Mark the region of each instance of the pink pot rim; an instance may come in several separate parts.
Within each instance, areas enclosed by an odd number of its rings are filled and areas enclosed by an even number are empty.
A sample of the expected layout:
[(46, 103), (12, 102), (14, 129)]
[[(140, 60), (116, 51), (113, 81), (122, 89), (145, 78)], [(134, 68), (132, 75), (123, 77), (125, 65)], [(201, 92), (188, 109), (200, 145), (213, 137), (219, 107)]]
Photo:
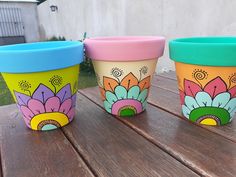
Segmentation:
[(162, 56), (164, 51), (165, 42), (165, 38), (161, 36), (118, 36), (116, 37), (99, 37), (86, 39), (84, 42), (85, 45), (86, 55), (90, 58), (94, 60), (113, 61), (130, 61), (150, 59), (158, 58)]

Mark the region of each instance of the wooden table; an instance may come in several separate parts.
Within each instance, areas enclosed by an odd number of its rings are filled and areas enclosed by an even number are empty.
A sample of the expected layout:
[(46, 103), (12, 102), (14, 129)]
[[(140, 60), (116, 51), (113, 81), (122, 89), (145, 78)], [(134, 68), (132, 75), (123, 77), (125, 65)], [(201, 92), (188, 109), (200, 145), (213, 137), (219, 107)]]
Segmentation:
[(90, 88), (78, 91), (77, 110), (77, 115), (74, 121), (66, 127), (54, 131), (44, 132), (40, 132), (32, 131), (26, 128), (17, 110), (15, 105), (4, 106), (0, 108), (1, 171), (0, 176), (13, 177), (36, 177), (45, 176), (49, 177), (106, 176), (128, 176), (132, 177), (155, 176), (185, 176), (189, 177), (196, 176), (218, 176), (222, 177), (231, 176), (236, 176), (236, 121), (226, 126), (219, 127), (199, 126), (182, 119), (176, 80), (174, 72), (170, 72), (154, 77), (149, 98), (149, 103), (147, 111), (133, 118), (124, 118), (114, 117), (104, 111), (97, 88)]

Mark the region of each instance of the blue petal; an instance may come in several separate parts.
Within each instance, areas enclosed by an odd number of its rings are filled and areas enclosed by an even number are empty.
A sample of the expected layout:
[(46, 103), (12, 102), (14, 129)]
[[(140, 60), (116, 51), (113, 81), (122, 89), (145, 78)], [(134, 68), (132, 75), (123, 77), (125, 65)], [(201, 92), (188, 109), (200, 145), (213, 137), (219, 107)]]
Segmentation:
[(133, 87), (129, 89), (128, 94), (128, 98), (134, 99), (138, 99), (139, 93), (140, 93), (140, 89), (139, 86), (133, 86)]
[(221, 108), (225, 107), (228, 102), (229, 102), (230, 98), (230, 94), (228, 92), (224, 92), (224, 93), (219, 94), (213, 99), (212, 106), (216, 107), (220, 107)]
[(107, 112), (111, 113), (111, 110), (112, 106), (108, 101), (104, 101), (104, 107)]
[(189, 119), (190, 112), (191, 112), (188, 107), (187, 107), (184, 105), (182, 105), (182, 112), (185, 117)]
[(145, 111), (147, 104), (147, 98), (142, 104), (143, 111), (144, 109)]
[(148, 90), (146, 89), (144, 89), (140, 94), (138, 97), (138, 100), (143, 103), (146, 99), (147, 97)]
[(107, 91), (105, 95), (106, 95), (106, 100), (110, 103), (112, 104), (117, 101), (117, 96), (116, 98), (115, 94), (111, 93), (113, 92)]
[(127, 91), (125, 87), (121, 86), (117, 86), (115, 89), (115, 93), (117, 98), (120, 99), (126, 99), (127, 97)]
[(189, 96), (185, 96), (185, 104), (189, 109), (191, 111), (194, 109), (199, 107), (199, 106), (194, 98)]
[(228, 113), (234, 112), (232, 111), (236, 109), (236, 98), (234, 98), (232, 99), (228, 102), (224, 108), (225, 109), (228, 111), (230, 112)]
[(205, 106), (211, 106), (212, 105), (212, 101), (211, 97), (208, 93), (204, 92), (199, 92), (197, 93), (195, 98), (197, 102), (199, 105), (200, 106), (204, 107)]

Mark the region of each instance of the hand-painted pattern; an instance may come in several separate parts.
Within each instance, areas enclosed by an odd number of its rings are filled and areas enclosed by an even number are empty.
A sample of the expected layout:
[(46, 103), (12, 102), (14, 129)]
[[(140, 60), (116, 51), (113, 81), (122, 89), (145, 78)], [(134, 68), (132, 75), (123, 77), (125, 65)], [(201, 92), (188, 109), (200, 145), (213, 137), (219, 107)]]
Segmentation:
[(100, 87), (100, 90), (106, 111), (112, 114), (122, 116), (132, 116), (136, 114), (140, 113), (145, 110), (147, 102), (148, 91), (150, 86), (150, 76), (148, 76), (144, 78), (141, 77), (146, 74), (148, 69), (146, 66), (139, 70), (140, 72), (140, 77), (139, 79), (131, 72), (125, 76), (121, 81), (120, 77), (124, 74), (122, 70), (118, 68), (114, 68), (111, 70), (111, 74), (114, 78), (103, 76), (103, 87)]
[[(76, 94), (72, 94), (71, 89), (71, 85), (67, 84), (58, 91), (57, 92), (57, 87), (62, 84), (62, 77), (58, 76), (54, 76), (50, 79), (49, 83), (51, 83), (55, 90), (52, 90), (45, 85), (44, 84), (40, 84), (31, 96), (29, 89), (32, 86), (26, 81), (19, 82), (19, 86), (23, 91), (29, 93), (27, 94), (14, 91), (18, 106), (22, 113), (25, 121), (28, 127), (37, 130), (51, 130), (65, 125), (69, 123), (73, 118), (75, 114), (75, 110)], [(75, 85), (73, 89), (78, 89)]]
[(203, 87), (200, 80), (207, 79), (208, 75), (205, 71), (199, 70), (195, 70), (193, 74), (193, 78), (198, 82), (191, 81), (186, 79), (184, 81), (184, 89), (180, 90), (180, 94), (182, 109), (184, 116), (194, 122), (202, 124), (211, 125), (223, 125), (229, 123), (232, 119), (236, 111), (236, 86), (231, 87), (231, 83), (236, 83), (236, 73), (232, 74), (229, 78), (229, 87), (222, 78), (218, 76), (210, 81)]

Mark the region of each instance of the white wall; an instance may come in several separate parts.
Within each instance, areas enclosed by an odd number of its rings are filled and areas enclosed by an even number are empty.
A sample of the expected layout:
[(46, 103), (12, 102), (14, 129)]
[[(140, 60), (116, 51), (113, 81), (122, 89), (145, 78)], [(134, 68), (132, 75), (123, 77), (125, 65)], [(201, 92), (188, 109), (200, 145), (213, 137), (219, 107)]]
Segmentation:
[(22, 19), (22, 20), (24, 24), (24, 30), (25, 38), (26, 42), (32, 42), (39, 41), (40, 39), (39, 33), (38, 18), (37, 7), (37, 3), (35, 2), (15, 2), (11, 1), (13, 2), (0, 2), (1, 7), (13, 7), (21, 9)]
[[(167, 41), (174, 38), (181, 37), (215, 35), (236, 35), (236, 0), (47, 0), (46, 2), (38, 6), (40, 26), (41, 38), (48, 38), (54, 36), (63, 36), (67, 39), (74, 39), (72, 40), (82, 39), (83, 33), (87, 32), (88, 37), (101, 36), (124, 35), (164, 35), (167, 39)], [(164, 57), (162, 57), (158, 64), (157, 70), (160, 71), (174, 69), (173, 63), (169, 60), (168, 53), (168, 45), (166, 45), (166, 49)], [(58, 12), (50, 12), (50, 5), (58, 5)]]

